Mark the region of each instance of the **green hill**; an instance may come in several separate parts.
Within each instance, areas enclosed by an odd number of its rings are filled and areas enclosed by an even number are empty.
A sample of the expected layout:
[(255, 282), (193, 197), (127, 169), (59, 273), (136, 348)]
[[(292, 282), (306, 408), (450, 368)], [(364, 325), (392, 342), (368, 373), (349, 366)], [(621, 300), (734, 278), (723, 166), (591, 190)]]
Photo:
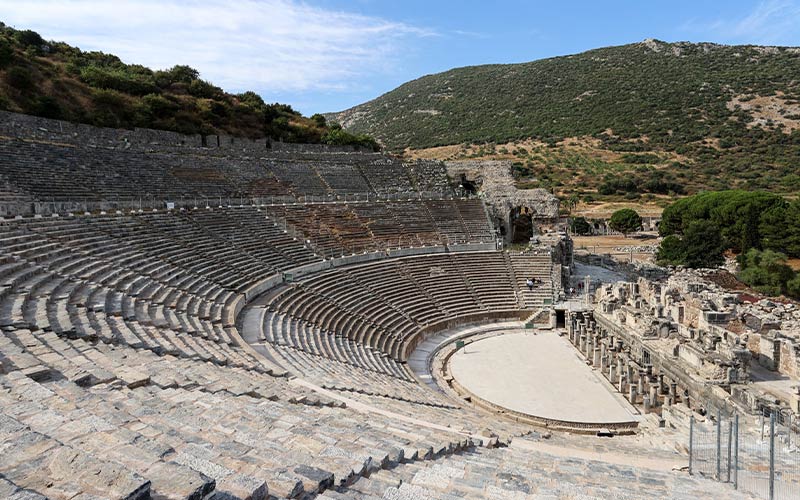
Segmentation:
[[(451, 159), (505, 155), (515, 160), (520, 180), (558, 189), (635, 195), (736, 187), (788, 192), (800, 191), (800, 48), (674, 43), (647, 40), (641, 43), (592, 50), (584, 53), (517, 64), (465, 67), (419, 78), (366, 103), (328, 116), (342, 124), (347, 131), (372, 134), (391, 150), (431, 148), (448, 145), (462, 145), (458, 148), (442, 148), (438, 156)], [(642, 187), (648, 181), (652, 189)]]
[(188, 66), (175, 66), (169, 70), (155, 71), (140, 65), (123, 63), (118, 57), (100, 52), (86, 52), (62, 42), (45, 41), (38, 33), (28, 30), (16, 30), (0, 23), (0, 109), (106, 127), (125, 128), (141, 127), (168, 130), (188, 134), (226, 134), (240, 137), (281, 139), (288, 142), (377, 145), (370, 137), (354, 136), (327, 124), (321, 114), (307, 119), (286, 104), (268, 104), (255, 92), (231, 94), (200, 78), (196, 70)]

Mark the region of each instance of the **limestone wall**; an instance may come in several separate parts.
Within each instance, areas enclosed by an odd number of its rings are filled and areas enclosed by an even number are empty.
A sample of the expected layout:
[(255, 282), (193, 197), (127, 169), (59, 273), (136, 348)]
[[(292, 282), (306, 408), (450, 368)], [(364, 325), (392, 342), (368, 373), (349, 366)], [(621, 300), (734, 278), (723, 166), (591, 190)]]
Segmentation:
[(131, 130), (99, 127), (15, 113), (0, 111), (0, 136), (79, 146), (151, 152), (173, 152), (177, 150), (187, 150), (204, 151), (223, 150), (225, 154), (242, 153), (255, 154), (266, 151), (305, 153), (328, 153), (361, 151), (357, 146), (332, 146), (321, 144), (294, 144), (271, 141), (265, 138), (252, 139), (222, 135), (186, 135), (169, 131), (139, 128)]
[(507, 161), (472, 160), (474, 161), (457, 161), (445, 162), (448, 175), (454, 179), (459, 179), (463, 175), (478, 186), (481, 193), (489, 207), (492, 217), (504, 224), (506, 228), (510, 228), (510, 214), (513, 209), (519, 207), (526, 207), (534, 213), (533, 218), (543, 223), (548, 222), (552, 224), (558, 219), (559, 205), (559, 199), (545, 189), (518, 189), (511, 173), (512, 163)]

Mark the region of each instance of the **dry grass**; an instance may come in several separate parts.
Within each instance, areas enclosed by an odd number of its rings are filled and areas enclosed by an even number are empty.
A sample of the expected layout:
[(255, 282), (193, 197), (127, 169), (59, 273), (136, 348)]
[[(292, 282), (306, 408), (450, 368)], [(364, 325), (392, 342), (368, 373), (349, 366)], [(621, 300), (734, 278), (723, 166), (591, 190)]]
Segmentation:
[(664, 207), (653, 203), (627, 202), (603, 202), (587, 204), (582, 203), (572, 210), (571, 216), (582, 216), (590, 219), (595, 218), (610, 218), (615, 211), (625, 208), (629, 208), (635, 210), (640, 216), (655, 217), (660, 217), (663, 211)]
[[(630, 253), (615, 250), (620, 247), (643, 246), (654, 246), (659, 243), (659, 239), (654, 236), (650, 238), (644, 239), (630, 237), (626, 238), (618, 235), (610, 235), (606, 236), (573, 236), (574, 248), (579, 254), (581, 251), (596, 254), (610, 254), (618, 260), (627, 261), (630, 257)], [(653, 262), (655, 255), (648, 253), (633, 253), (632, 256), (634, 260), (646, 262)]]

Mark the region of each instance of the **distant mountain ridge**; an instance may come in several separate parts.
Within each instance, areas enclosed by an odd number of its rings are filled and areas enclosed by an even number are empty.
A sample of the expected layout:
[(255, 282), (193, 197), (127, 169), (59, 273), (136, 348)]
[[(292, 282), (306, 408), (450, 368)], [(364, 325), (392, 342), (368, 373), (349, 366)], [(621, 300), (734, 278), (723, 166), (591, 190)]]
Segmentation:
[[(601, 149), (623, 152), (662, 152), (691, 168), (701, 187), (718, 188), (735, 186), (791, 191), (800, 190), (800, 177), (796, 175), (800, 153), (800, 48), (788, 47), (730, 46), (711, 43), (670, 43), (649, 39), (641, 42), (519, 64), (488, 65), (459, 68), (413, 80), (367, 103), (325, 116), (342, 124), (350, 132), (371, 134), (392, 150), (431, 148), (436, 146), (518, 142), (531, 138), (555, 146), (564, 139), (579, 137), (599, 140)], [(539, 162), (528, 162), (522, 152), (519, 164), (530, 166), (533, 175)]]

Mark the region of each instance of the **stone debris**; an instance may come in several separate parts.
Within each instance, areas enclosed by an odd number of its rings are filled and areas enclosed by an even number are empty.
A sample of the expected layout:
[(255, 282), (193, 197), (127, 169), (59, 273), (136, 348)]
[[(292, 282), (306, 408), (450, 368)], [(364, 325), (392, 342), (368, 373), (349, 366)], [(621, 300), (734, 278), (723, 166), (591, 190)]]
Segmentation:
[(709, 407), (736, 409), (743, 413), (758, 414), (765, 409), (786, 408), (800, 414), (798, 394), (784, 385), (765, 383), (764, 371), (773, 371), (797, 381), (800, 374), (800, 309), (796, 304), (753, 299), (739, 291), (731, 291), (718, 285), (720, 271), (680, 269), (664, 278), (655, 280), (640, 278), (635, 282), (619, 282), (602, 286), (596, 291), (593, 311), (572, 313), (569, 331), (571, 339), (592, 365), (597, 367), (633, 402), (644, 406), (646, 413), (679, 402), (702, 413)]

